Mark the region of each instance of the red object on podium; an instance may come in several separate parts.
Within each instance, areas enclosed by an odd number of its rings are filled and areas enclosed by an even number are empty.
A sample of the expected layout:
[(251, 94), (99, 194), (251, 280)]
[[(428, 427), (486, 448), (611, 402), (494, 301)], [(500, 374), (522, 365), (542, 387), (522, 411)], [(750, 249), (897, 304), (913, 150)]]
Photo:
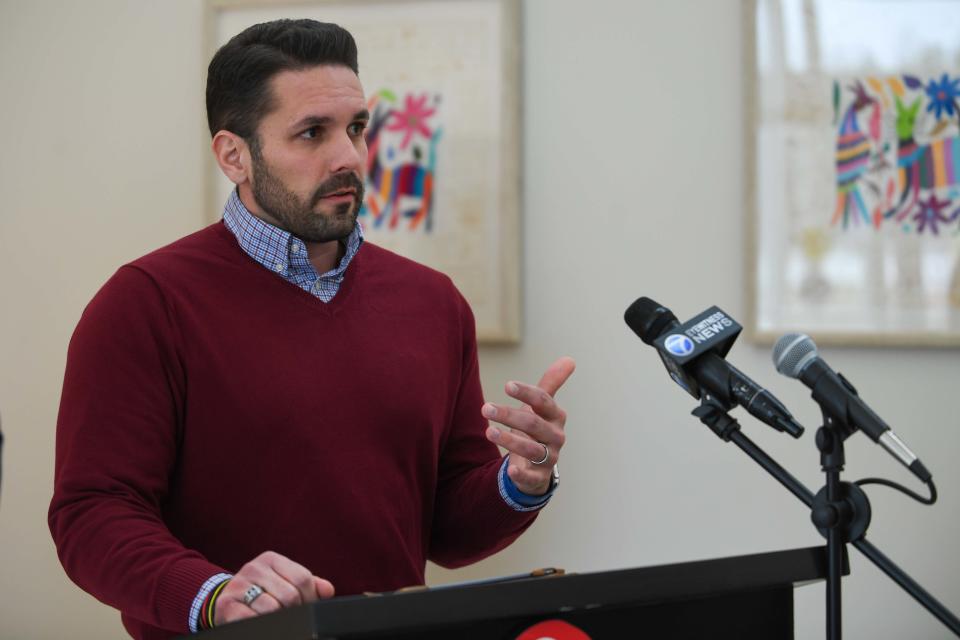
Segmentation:
[(562, 620), (555, 619), (540, 622), (522, 632), (515, 640), (591, 640), (590, 636), (578, 628)]

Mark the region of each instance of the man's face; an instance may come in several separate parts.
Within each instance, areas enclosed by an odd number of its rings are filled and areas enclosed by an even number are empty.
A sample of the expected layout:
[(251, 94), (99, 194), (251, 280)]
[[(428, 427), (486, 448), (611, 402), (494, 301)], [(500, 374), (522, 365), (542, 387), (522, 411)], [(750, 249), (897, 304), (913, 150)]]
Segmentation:
[[(369, 118), (361, 84), (352, 70), (344, 66), (323, 65), (300, 71), (285, 71), (274, 76), (270, 83), (275, 108), (260, 121), (255, 140), (250, 143), (252, 170), (249, 187), (254, 203), (250, 211), (307, 242), (328, 242), (345, 238), (352, 232), (363, 197), (364, 172), (367, 159), (367, 148), (363, 133)], [(241, 184), (241, 198), (245, 195)]]

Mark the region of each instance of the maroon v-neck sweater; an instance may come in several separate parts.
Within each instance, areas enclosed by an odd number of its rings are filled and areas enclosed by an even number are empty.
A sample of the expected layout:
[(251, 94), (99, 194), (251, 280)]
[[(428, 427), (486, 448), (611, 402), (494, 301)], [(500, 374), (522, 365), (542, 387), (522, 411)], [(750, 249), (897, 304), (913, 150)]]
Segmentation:
[(189, 606), (205, 579), (221, 571), (234, 572), (265, 549), (280, 552), (333, 582), (339, 595), (386, 590), (423, 583), (426, 558), (451, 567), (475, 561), (505, 547), (531, 523), (536, 513), (509, 509), (497, 490), (499, 451), (485, 439), (473, 317), (468, 306), (447, 277), (367, 242), (352, 262), (336, 298), (325, 304), (252, 261), (222, 224), (215, 224), (121, 268), (88, 305), (71, 340), (57, 429), (55, 487), (48, 520), (63, 566), (76, 584), (122, 612), (125, 626), (135, 637), (152, 638), (187, 632)]

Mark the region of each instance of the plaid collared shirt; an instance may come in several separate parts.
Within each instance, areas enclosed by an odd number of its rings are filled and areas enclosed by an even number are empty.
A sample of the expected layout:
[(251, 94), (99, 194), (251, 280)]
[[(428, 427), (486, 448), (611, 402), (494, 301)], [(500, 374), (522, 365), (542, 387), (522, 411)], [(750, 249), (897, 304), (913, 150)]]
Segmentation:
[(234, 189), (224, 207), (223, 218), (225, 226), (234, 234), (243, 250), (261, 265), (323, 301), (329, 303), (338, 292), (347, 268), (363, 243), (362, 229), (358, 221), (346, 241), (346, 252), (337, 267), (319, 275), (309, 260), (305, 243), (299, 238), (256, 217), (248, 211)]

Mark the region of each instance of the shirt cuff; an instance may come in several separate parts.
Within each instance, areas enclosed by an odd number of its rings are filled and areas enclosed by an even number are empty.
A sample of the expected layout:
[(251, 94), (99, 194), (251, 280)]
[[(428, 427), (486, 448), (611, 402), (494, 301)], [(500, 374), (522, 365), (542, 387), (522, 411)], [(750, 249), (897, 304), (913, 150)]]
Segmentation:
[(509, 454), (504, 457), (498, 475), (498, 487), (501, 496), (508, 506), (517, 511), (531, 511), (539, 509), (546, 505), (552, 497), (555, 488), (552, 481), (546, 494), (539, 496), (532, 496), (519, 490), (507, 474), (507, 469), (509, 461)]
[(192, 603), (189, 612), (188, 626), (191, 633), (198, 633), (201, 607), (207, 596), (220, 584), (226, 580), (231, 579), (234, 575), (226, 573), (218, 573), (207, 580), (202, 586)]

